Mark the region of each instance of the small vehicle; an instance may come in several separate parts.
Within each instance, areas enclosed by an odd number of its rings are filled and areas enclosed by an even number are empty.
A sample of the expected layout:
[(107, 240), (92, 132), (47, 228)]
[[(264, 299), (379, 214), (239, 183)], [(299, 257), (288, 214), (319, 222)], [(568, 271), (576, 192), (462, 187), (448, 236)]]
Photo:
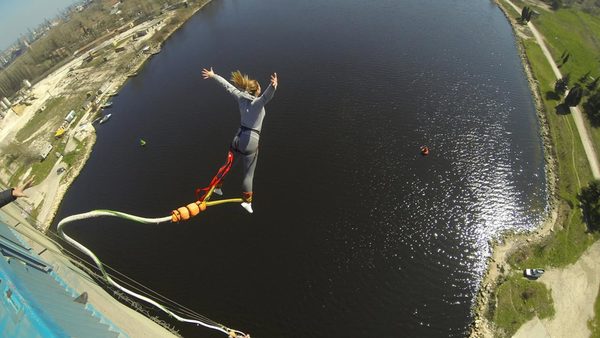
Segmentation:
[(531, 279), (537, 279), (542, 276), (542, 274), (546, 271), (543, 269), (539, 269), (539, 268), (537, 269), (525, 269), (523, 272), (524, 276)]
[(61, 167), (57, 169), (57, 174), (59, 174), (63, 173), (66, 169), (65, 167)]

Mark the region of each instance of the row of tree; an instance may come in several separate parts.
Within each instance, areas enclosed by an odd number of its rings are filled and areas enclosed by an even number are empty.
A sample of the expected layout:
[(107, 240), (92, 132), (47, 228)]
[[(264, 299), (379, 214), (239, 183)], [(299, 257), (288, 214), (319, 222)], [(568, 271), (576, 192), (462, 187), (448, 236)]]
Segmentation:
[(589, 71), (576, 81), (574, 85), (570, 87), (570, 74), (569, 74), (555, 81), (554, 92), (558, 98), (562, 97), (566, 92), (570, 88), (568, 93), (564, 99), (563, 104), (569, 107), (573, 107), (578, 105), (582, 102), (583, 98), (587, 97), (587, 101), (583, 105), (584, 109), (593, 125), (600, 126), (600, 91), (599, 87), (600, 81), (600, 77), (591, 77)]

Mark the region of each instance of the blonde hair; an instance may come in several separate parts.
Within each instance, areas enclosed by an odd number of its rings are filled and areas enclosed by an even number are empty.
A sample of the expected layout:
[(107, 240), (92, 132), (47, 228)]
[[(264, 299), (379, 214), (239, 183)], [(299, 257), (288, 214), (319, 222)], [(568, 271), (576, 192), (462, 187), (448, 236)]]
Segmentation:
[(254, 79), (250, 79), (247, 74), (243, 74), (238, 70), (231, 73), (231, 80), (236, 87), (249, 93), (254, 95), (259, 87), (258, 81)]

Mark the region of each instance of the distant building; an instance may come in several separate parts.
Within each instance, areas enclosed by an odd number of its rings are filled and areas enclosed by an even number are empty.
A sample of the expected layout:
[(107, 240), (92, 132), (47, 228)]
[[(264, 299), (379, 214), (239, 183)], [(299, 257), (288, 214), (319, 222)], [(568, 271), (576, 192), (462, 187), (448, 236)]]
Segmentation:
[(40, 154), (42, 161), (46, 159), (50, 152), (51, 152), (53, 147), (52, 144), (48, 143), (44, 146), (44, 147), (41, 154)]
[(139, 30), (134, 33), (134, 40), (144, 36), (147, 35), (147, 30)]

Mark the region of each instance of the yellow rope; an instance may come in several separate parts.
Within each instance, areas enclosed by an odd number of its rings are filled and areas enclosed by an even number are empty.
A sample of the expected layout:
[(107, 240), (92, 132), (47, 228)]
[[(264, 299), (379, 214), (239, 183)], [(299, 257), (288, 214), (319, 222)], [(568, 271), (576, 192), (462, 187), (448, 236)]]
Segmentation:
[(244, 199), (240, 198), (234, 198), (232, 199), (226, 199), (211, 201), (205, 202), (207, 207), (226, 203), (242, 203)]

